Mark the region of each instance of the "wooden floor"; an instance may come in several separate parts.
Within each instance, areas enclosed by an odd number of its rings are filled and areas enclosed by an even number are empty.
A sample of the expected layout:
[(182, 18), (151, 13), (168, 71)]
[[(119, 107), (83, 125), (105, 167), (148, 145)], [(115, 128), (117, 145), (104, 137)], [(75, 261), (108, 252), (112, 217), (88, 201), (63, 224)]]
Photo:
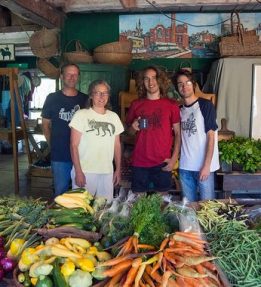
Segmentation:
[[(53, 191), (52, 188), (52, 179), (50, 178), (35, 177), (30, 175), (29, 169), (29, 165), (27, 155), (23, 153), (19, 153), (18, 161), (19, 163), (19, 195), (21, 196), (32, 197), (36, 198), (41, 197), (44, 199), (51, 199)], [(0, 154), (0, 196), (7, 195), (15, 195), (14, 181), (14, 177), (13, 154)]]

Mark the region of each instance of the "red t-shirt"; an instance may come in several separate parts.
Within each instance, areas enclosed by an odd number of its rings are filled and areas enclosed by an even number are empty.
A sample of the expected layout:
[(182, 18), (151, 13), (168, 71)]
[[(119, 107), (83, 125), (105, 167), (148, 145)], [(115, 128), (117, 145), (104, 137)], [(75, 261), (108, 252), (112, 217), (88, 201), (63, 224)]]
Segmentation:
[(133, 101), (128, 112), (126, 122), (127, 125), (131, 125), (135, 119), (139, 117), (148, 119), (148, 128), (138, 131), (136, 135), (134, 151), (133, 150), (132, 161), (133, 166), (142, 167), (151, 167), (159, 165), (167, 158), (171, 158), (171, 152), (174, 138), (173, 134), (173, 124), (180, 122), (180, 111), (175, 101), (167, 98), (157, 99), (159, 100), (140, 99)]

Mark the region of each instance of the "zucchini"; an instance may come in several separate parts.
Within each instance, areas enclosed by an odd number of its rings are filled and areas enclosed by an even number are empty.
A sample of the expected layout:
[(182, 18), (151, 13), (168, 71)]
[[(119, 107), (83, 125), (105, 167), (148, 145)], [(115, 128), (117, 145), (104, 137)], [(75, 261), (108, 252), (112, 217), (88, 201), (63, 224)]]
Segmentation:
[(54, 286), (57, 287), (69, 287), (69, 286), (66, 281), (62, 273), (61, 272), (58, 260), (55, 260), (54, 265), (53, 272), (53, 276)]
[(50, 209), (48, 210), (48, 214), (50, 217), (54, 217), (71, 216), (79, 216), (86, 215), (86, 211), (83, 210), (85, 209), (79, 208), (70, 209), (64, 208), (60, 208), (58, 209)]

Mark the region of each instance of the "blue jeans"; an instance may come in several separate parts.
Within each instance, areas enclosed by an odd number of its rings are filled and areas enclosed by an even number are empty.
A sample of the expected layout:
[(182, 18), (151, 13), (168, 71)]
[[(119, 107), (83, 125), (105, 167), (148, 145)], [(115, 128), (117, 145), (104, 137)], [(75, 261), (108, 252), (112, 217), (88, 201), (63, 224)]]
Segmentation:
[(70, 189), (71, 183), (71, 176), (72, 162), (65, 162), (51, 161), (51, 164), (54, 181), (54, 191), (55, 189), (54, 196), (55, 196), (59, 195), (65, 192)]
[(215, 198), (214, 183), (214, 175), (213, 171), (208, 177), (207, 180), (201, 181), (199, 179), (199, 171), (191, 171), (187, 170), (179, 169), (179, 174), (183, 195), (183, 197), (186, 197), (190, 202), (194, 201), (203, 200), (208, 200), (213, 199)]

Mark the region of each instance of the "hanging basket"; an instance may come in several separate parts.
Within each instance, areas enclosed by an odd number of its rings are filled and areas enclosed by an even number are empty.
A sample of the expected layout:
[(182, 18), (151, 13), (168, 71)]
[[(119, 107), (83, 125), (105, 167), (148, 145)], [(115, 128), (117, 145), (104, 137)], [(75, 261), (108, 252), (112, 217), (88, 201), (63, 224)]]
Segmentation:
[(132, 42), (128, 41), (117, 41), (119, 42), (114, 42), (105, 44), (95, 48), (94, 53), (94, 61), (98, 63), (109, 64), (114, 64), (127, 65), (131, 62), (132, 58)]
[[(77, 64), (84, 63), (92, 63), (93, 61), (93, 59), (89, 52), (85, 49), (83, 47), (80, 41), (78, 40), (73, 40), (69, 42), (68, 42), (65, 48), (65, 52), (63, 54), (63, 58), (64, 62), (69, 63)], [(72, 42), (75, 42), (75, 51), (67, 52), (67, 50), (69, 46)]]
[(42, 30), (34, 32), (30, 38), (29, 40), (29, 44), (34, 55), (40, 58), (49, 58), (58, 54), (59, 41), (58, 40), (58, 34), (57, 29), (49, 29), (43, 28)]
[[(255, 30), (246, 31), (240, 21), (239, 14), (236, 12), (231, 12), (231, 29), (232, 35), (226, 36), (221, 38), (219, 45), (220, 55), (223, 56), (257, 56), (261, 55), (261, 43), (259, 40), (259, 36), (257, 36)], [(235, 14), (238, 20), (236, 31), (235, 31), (233, 23), (233, 15)]]
[(186, 70), (190, 72), (191, 74), (192, 72), (192, 67), (191, 62), (187, 61), (184, 61), (183, 63), (182, 61), (179, 67), (180, 70)]
[(59, 68), (55, 67), (49, 60), (45, 59), (38, 59), (37, 62), (37, 67), (48, 77), (52, 79), (58, 79), (60, 74), (60, 72)]

